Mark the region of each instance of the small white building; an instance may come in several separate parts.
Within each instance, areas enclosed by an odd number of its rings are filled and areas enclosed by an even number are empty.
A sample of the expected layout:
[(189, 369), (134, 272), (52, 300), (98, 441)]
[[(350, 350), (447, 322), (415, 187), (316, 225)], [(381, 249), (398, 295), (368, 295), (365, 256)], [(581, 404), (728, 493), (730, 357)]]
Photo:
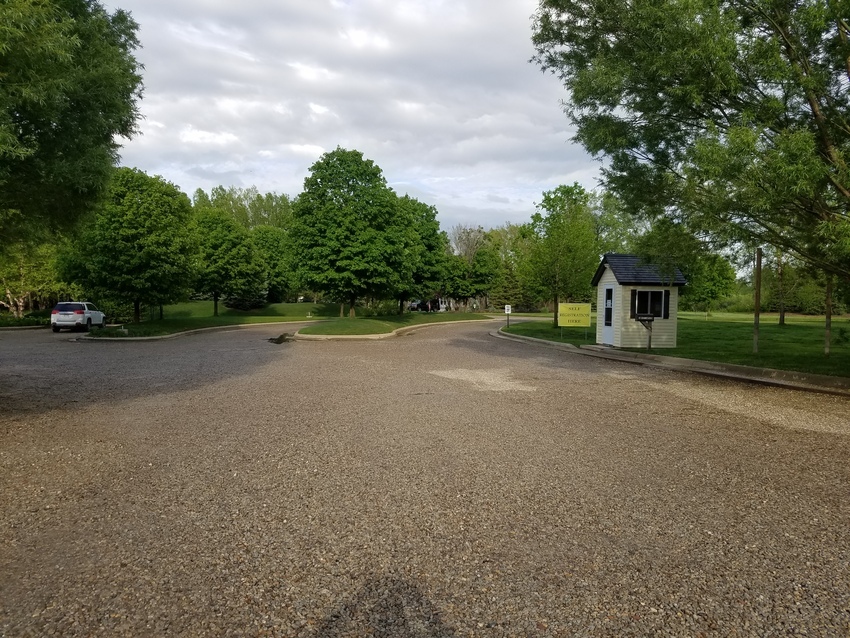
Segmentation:
[[(625, 348), (645, 348), (648, 344), (649, 331), (643, 323), (652, 328), (652, 348), (674, 348), (677, 344), (677, 329), (678, 289), (687, 283), (681, 272), (677, 269), (665, 278), (657, 265), (641, 263), (639, 256), (610, 253), (605, 254), (592, 280), (592, 284), (597, 287), (597, 308), (596, 343)], [(642, 323), (640, 317), (646, 320)]]

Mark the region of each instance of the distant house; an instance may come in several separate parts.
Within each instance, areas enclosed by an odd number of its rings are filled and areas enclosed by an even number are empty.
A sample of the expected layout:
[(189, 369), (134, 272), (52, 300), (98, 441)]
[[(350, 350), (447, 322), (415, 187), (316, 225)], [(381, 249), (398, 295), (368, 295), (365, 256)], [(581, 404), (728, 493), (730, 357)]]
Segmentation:
[(605, 254), (592, 280), (592, 285), (597, 286), (597, 308), (596, 341), (601, 344), (627, 348), (641, 348), (647, 346), (648, 331), (641, 322), (637, 320), (638, 316), (652, 316), (652, 348), (674, 348), (677, 343), (678, 288), (688, 283), (678, 268), (671, 273), (662, 273), (657, 265), (641, 263), (639, 256), (610, 253)]

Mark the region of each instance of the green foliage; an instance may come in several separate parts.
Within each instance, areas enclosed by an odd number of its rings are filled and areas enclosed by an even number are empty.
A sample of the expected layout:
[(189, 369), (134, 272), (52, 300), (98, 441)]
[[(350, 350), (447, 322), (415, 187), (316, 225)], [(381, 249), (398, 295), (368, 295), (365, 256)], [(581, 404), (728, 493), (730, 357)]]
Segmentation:
[(262, 194), (253, 186), (246, 189), (231, 187), (217, 186), (212, 189), (208, 196), (201, 188), (195, 191), (193, 204), (197, 210), (207, 207), (211, 207), (227, 212), (234, 220), (247, 229), (255, 229), (261, 226), (268, 226), (285, 230), (290, 227), (292, 212), (292, 205), (288, 196), (271, 193)]
[(607, 0), (540, 0), (532, 28), (537, 62), (562, 80), (570, 95), (566, 112), (577, 128), (576, 138), (593, 154), (606, 157), (605, 181), (630, 210), (654, 215), (684, 214), (692, 225), (727, 240), (778, 246), (825, 270), (847, 277), (850, 273), (850, 109), (848, 5), (845, 1), (802, 0), (798, 2), (716, 2), (712, 0), (660, 0), (653, 2), (611, 2)]
[(94, 296), (134, 304), (134, 320), (139, 321), (142, 304), (158, 305), (174, 301), (188, 293), (191, 280), (191, 269), (194, 244), (190, 230), (191, 206), (187, 196), (172, 184), (157, 176), (152, 177), (136, 169), (122, 168), (114, 171), (104, 200), (97, 210), (92, 223), (86, 227), (63, 262), (64, 279), (79, 283)]
[(264, 287), (267, 292), (266, 299), (268, 303), (279, 303), (292, 296), (295, 290), (294, 269), (288, 243), (288, 233), (281, 228), (270, 226), (257, 226), (251, 233), (251, 237), (259, 256), (265, 264), (266, 276), (266, 282)]
[[(777, 255), (774, 259), (766, 260), (762, 275), (762, 310), (770, 312), (785, 312), (812, 315), (820, 315), (825, 313), (826, 291), (825, 279), (822, 273), (814, 272), (803, 264)], [(847, 306), (840, 296), (836, 295), (833, 301), (833, 311), (838, 314), (845, 312)]]
[(713, 304), (734, 293), (736, 276), (734, 268), (723, 256), (707, 253), (698, 257), (685, 272), (688, 285), (684, 287), (680, 301), (680, 307), (704, 310), (711, 313)]
[(195, 230), (199, 248), (196, 269), (195, 290), (212, 295), (214, 305), (214, 315), (218, 316), (218, 302), (221, 297), (228, 297), (233, 307), (255, 307), (256, 301), (263, 297), (266, 280), (266, 267), (252, 241), (248, 230), (237, 222), (226, 212), (216, 208), (202, 208), (195, 216)]
[(431, 297), (438, 293), (445, 278), (448, 240), (446, 234), (440, 231), (436, 208), (405, 195), (397, 200), (400, 220), (407, 219), (414, 234), (407, 238), (404, 275), (395, 294), (400, 299)]
[(348, 301), (352, 309), (358, 297), (384, 298), (393, 297), (400, 291), (408, 287), (413, 270), (407, 261), (408, 251), (415, 240), (410, 224), (410, 218), (398, 204), (398, 198), (388, 187), (379, 167), (370, 160), (365, 160), (360, 152), (339, 148), (325, 154), (312, 166), (303, 191), (293, 207), (292, 242), (297, 260), (299, 280), (304, 288), (321, 291), (334, 299)]
[(712, 252), (709, 246), (697, 237), (683, 224), (675, 222), (669, 218), (662, 217), (656, 220), (648, 231), (634, 239), (635, 253), (641, 257), (644, 262), (657, 265), (664, 278), (672, 281), (676, 269), (680, 270), (688, 283), (682, 290), (680, 304), (685, 309), (698, 309), (710, 312), (713, 304), (734, 292), (736, 277), (735, 270), (727, 259)]
[[(488, 297), (499, 284), (503, 269), (501, 248), (498, 242), (502, 240), (498, 235), (487, 232), (481, 227), (470, 227), (458, 225), (452, 228), (449, 241), (452, 252), (446, 254), (443, 287), (443, 291), (446, 296), (459, 300), (468, 305), (471, 298)], [(473, 308), (477, 306), (478, 301), (473, 301)]]
[(115, 137), (133, 135), (138, 114), (137, 102), (141, 94), (141, 66), (134, 58), (138, 25), (121, 9), (110, 14), (95, 0), (58, 0), (54, 2), (34, 2), (27, 0), (10, 0), (0, 3), (0, 234), (24, 236), (33, 228), (26, 221), (68, 227), (102, 195), (117, 155)]
[(577, 183), (571, 186), (560, 186), (552, 191), (543, 192), (543, 201), (538, 205), (538, 211), (532, 215), (531, 228), (534, 238), (530, 254), (530, 263), (538, 283), (557, 306), (561, 298), (572, 301), (589, 301), (592, 295), (591, 280), (600, 259), (595, 220), (590, 208), (590, 195)]
[(49, 306), (61, 296), (69, 297), (77, 291), (60, 281), (57, 275), (57, 259), (58, 247), (55, 242), (46, 241), (40, 242), (19, 240), (7, 244), (4, 258), (0, 260), (0, 287), (5, 295), (0, 301), (0, 308), (8, 310), (16, 318), (22, 318), (26, 312), (35, 305), (42, 307)]
[(634, 216), (629, 213), (627, 208), (616, 195), (608, 191), (602, 191), (602, 193), (594, 193), (591, 197), (590, 204), (595, 218), (597, 242), (600, 253), (619, 253), (630, 254), (634, 252), (634, 247), (637, 237), (641, 234), (638, 222)]

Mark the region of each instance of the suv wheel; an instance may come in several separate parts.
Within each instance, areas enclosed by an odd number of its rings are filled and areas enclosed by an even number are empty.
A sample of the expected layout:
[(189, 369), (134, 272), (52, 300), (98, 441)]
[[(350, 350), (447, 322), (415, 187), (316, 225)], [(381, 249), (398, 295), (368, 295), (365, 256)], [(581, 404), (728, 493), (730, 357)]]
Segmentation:
[(86, 323), (83, 329), (85, 332), (89, 332), (91, 328), (91, 318), (87, 319)]
[(55, 333), (57, 333), (61, 330), (60, 329), (57, 325), (53, 325), (52, 327), (52, 331)]
[(106, 320), (104, 315), (100, 324), (100, 329), (105, 329), (107, 325)]

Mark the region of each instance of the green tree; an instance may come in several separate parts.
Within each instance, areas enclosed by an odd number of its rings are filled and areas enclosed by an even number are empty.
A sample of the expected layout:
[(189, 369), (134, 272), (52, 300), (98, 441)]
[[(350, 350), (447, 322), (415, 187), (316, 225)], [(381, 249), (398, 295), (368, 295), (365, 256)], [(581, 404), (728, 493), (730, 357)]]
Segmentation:
[(262, 288), (266, 280), (266, 268), (252, 241), (248, 230), (237, 222), (225, 211), (215, 208), (202, 208), (196, 212), (195, 223), (195, 231), (199, 249), (195, 270), (197, 274), (195, 290), (212, 295), (214, 305), (214, 316), (218, 316), (218, 302), (224, 296), (251, 300), (259, 298), (263, 292)]
[(530, 274), (530, 256), (533, 234), (529, 224), (508, 224), (487, 231), (487, 240), (494, 248), (499, 258), (499, 274), (496, 282), (491, 291), (491, 304), (498, 307), (509, 304), (519, 312), (538, 311), (544, 303), (539, 285)]
[(138, 27), (127, 12), (118, 10), (110, 14), (95, 0), (59, 0), (41, 3), (30, 0), (7, 0), (0, 4), (0, 190), (0, 250), (11, 235), (24, 236), (32, 226), (25, 222), (69, 227), (102, 196), (117, 157), (117, 137), (128, 137), (136, 132), (137, 104), (142, 92), (141, 67), (132, 54), (138, 46), (136, 35)]
[(592, 154), (606, 156), (605, 182), (631, 209), (660, 214), (683, 213), (697, 226), (725, 238), (778, 246), (827, 271), (850, 277), (850, 100), (850, 32), (847, 1), (801, 0), (796, 2), (689, 0), (614, 2), (607, 0), (541, 0), (534, 18), (535, 61), (558, 76), (570, 92), (566, 110), (577, 129), (576, 137)]
[(412, 234), (407, 237), (406, 254), (404, 260), (405, 268), (401, 282), (396, 291), (401, 313), (404, 301), (413, 298), (432, 298), (440, 293), (445, 274), (448, 240), (446, 234), (440, 231), (436, 208), (406, 195), (397, 200), (400, 220), (407, 220)]
[(703, 309), (707, 312), (711, 312), (712, 304), (732, 294), (735, 289), (736, 276), (734, 268), (726, 258), (713, 252), (710, 245), (700, 239), (683, 224), (675, 222), (668, 218), (659, 218), (645, 233), (634, 240), (635, 251), (645, 262), (657, 265), (663, 277), (673, 281), (676, 268), (683, 274), (688, 283), (682, 290), (681, 302), (683, 306)]
[(286, 232), (282, 228), (271, 226), (257, 226), (251, 233), (252, 240), (260, 257), (265, 264), (266, 278), (267, 303), (280, 303), (292, 294), (294, 287), (294, 276), (291, 256), (289, 252), (288, 237)]
[(311, 168), (302, 192), (293, 206), (292, 240), (298, 265), (299, 280), (307, 289), (322, 291), (335, 299), (350, 303), (350, 316), (354, 317), (354, 306), (357, 299), (365, 296), (377, 299), (394, 298), (398, 290), (405, 286), (410, 269), (406, 263), (410, 234), (397, 202), (397, 196), (387, 185), (380, 168), (357, 151), (338, 148), (323, 155)]
[(197, 189), (194, 195), (194, 203), (196, 208), (206, 207), (210, 206), (228, 212), (233, 219), (249, 230), (261, 226), (270, 226), (287, 230), (291, 221), (291, 202), (288, 196), (274, 193), (260, 194), (256, 187), (252, 186), (245, 189), (233, 187), (216, 186), (207, 194), (201, 189)]
[(700, 257), (685, 276), (689, 284), (683, 288), (682, 303), (702, 309), (707, 313), (711, 312), (713, 304), (731, 295), (735, 291), (736, 274), (734, 269), (727, 259), (720, 255), (708, 253)]
[(43, 307), (60, 296), (69, 292), (69, 287), (58, 279), (56, 264), (58, 247), (54, 241), (31, 242), (18, 240), (6, 246), (5, 258), (0, 261), (0, 285), (5, 294), (5, 299), (0, 299), (0, 307), (4, 307), (19, 319), (29, 310), (33, 310), (36, 305)]
[(104, 199), (95, 214), (92, 224), (84, 229), (75, 246), (75, 256), (67, 262), (65, 279), (69, 281), (79, 280), (85, 289), (99, 296), (133, 304), (135, 322), (140, 322), (142, 304), (159, 305), (175, 301), (187, 294), (191, 281), (191, 268), (194, 245), (190, 227), (192, 211), (189, 198), (175, 186), (157, 175), (152, 177), (137, 169), (121, 168), (114, 171)]
[(537, 280), (554, 304), (556, 327), (558, 323), (558, 305), (562, 297), (572, 301), (589, 300), (591, 295), (591, 280), (600, 258), (595, 219), (590, 208), (590, 195), (577, 183), (571, 186), (562, 185), (551, 191), (544, 192), (542, 201), (538, 206), (538, 211), (532, 215), (531, 228), (535, 236), (530, 256), (531, 266)]
[(591, 197), (590, 203), (596, 222), (596, 231), (599, 248), (601, 253), (632, 253), (635, 241), (640, 234), (640, 224), (636, 217), (630, 214), (625, 206), (616, 195), (607, 191), (600, 193), (594, 193)]
[(475, 296), (476, 290), (472, 277), (472, 267), (470, 263), (460, 255), (448, 253), (446, 257), (446, 267), (444, 273), (444, 280), (442, 286), (445, 295), (453, 299), (461, 301), (464, 305), (468, 304), (469, 299)]

